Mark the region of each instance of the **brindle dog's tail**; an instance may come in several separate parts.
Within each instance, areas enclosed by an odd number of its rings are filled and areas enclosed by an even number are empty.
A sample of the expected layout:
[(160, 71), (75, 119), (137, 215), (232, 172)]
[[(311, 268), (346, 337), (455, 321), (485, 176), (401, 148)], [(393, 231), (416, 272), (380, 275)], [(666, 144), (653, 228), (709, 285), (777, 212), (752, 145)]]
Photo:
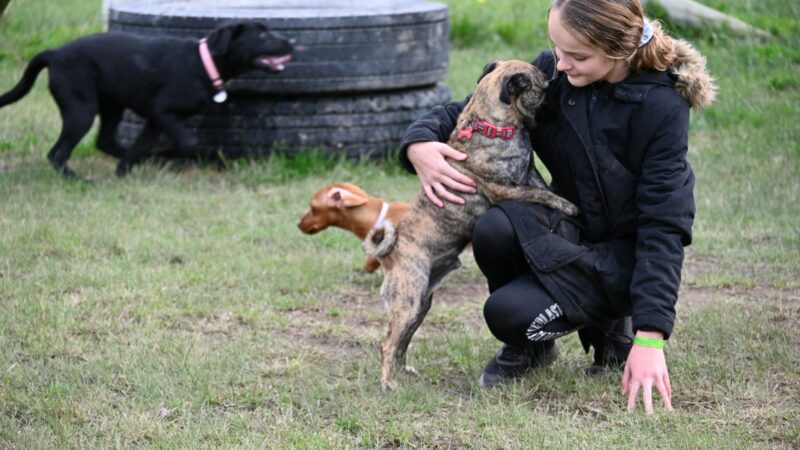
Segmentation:
[(15, 87), (0, 97), (0, 107), (13, 103), (25, 96), (31, 89), (38, 75), (43, 69), (49, 65), (50, 58), (53, 52), (52, 50), (45, 50), (34, 57), (30, 62), (25, 70), (22, 78)]
[(382, 257), (388, 254), (394, 246), (397, 237), (395, 225), (391, 221), (385, 220), (382, 226), (370, 230), (362, 244), (363, 249), (367, 255), (377, 257)]

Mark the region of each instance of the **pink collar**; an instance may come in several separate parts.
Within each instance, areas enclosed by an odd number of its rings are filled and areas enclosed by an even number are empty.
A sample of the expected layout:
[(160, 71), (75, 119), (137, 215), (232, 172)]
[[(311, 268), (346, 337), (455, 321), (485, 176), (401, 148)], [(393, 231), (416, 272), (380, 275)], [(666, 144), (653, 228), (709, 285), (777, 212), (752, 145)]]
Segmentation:
[(219, 91), (223, 90), (224, 83), (218, 71), (208, 47), (206, 38), (202, 38), (199, 42), (199, 53), (205, 69), (215, 88)]

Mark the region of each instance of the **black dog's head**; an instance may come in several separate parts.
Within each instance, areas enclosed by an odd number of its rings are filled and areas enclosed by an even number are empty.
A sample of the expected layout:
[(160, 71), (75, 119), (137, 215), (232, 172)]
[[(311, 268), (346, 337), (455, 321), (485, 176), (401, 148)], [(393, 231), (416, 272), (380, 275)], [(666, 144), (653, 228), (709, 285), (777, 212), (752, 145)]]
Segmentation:
[(261, 69), (273, 72), (279, 72), (284, 69), (284, 65), (291, 60), (292, 42), (271, 32), (265, 24), (257, 21), (238, 21), (224, 24), (211, 32), (207, 37), (209, 49), (219, 67), (220, 72), (227, 78), (232, 77), (251, 69)]

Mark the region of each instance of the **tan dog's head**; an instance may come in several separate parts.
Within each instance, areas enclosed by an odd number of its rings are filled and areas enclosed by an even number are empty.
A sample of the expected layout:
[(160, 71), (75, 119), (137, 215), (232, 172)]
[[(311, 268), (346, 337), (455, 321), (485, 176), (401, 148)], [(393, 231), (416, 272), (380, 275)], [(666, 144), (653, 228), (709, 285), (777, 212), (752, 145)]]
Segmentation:
[(485, 66), (482, 74), (478, 81), (478, 85), (467, 108), (480, 113), (482, 119), (502, 123), (520, 122), (530, 127), (534, 125), (536, 112), (543, 103), (548, 82), (544, 74), (541, 70), (529, 63), (517, 60), (508, 61), (491, 61)]
[(323, 230), (332, 225), (337, 225), (344, 211), (349, 208), (359, 207), (368, 201), (368, 195), (359, 187), (349, 183), (334, 183), (319, 190), (311, 197), (310, 208), (302, 217), (298, 223), (298, 229), (307, 234), (313, 234)]

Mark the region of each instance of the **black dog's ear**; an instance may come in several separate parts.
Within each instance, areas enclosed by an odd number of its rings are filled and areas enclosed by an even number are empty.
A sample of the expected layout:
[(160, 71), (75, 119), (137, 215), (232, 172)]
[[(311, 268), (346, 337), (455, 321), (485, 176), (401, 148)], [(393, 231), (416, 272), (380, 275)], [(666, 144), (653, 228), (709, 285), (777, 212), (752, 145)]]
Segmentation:
[(532, 80), (525, 74), (521, 73), (517, 73), (510, 76), (503, 84), (500, 95), (500, 101), (509, 105), (512, 96), (515, 96), (532, 86)]
[(495, 69), (498, 63), (498, 61), (497, 60), (493, 60), (489, 62), (484, 66), (482, 73), (477, 81), (478, 83), (487, 75)]
[(217, 55), (225, 53), (233, 40), (243, 33), (247, 26), (247, 24), (243, 22), (232, 22), (230, 23), (226, 23), (212, 31), (207, 37), (209, 49), (213, 55)]

